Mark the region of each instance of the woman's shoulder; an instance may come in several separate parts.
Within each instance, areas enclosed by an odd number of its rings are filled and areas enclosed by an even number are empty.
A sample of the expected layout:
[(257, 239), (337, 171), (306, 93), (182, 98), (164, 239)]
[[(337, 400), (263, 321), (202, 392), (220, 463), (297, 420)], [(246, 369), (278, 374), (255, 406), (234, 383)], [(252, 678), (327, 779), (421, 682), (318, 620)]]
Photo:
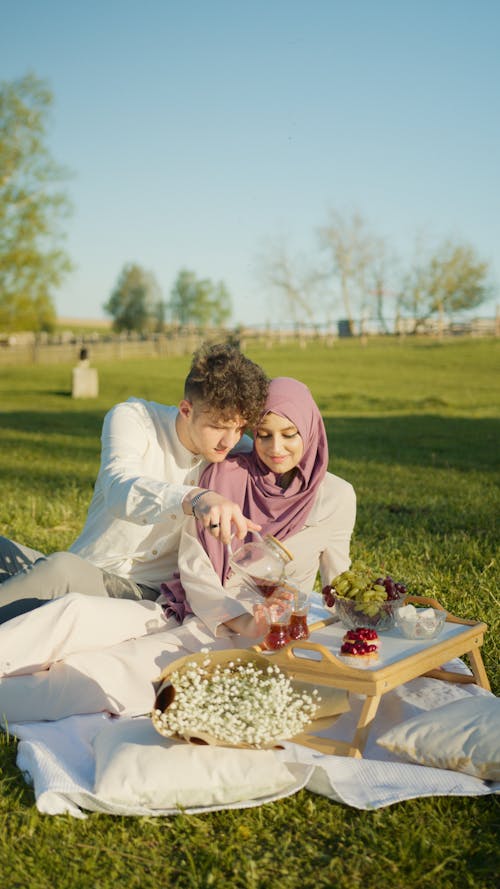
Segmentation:
[(327, 472), (323, 481), (320, 487), (320, 490), (330, 493), (334, 492), (343, 493), (347, 495), (354, 493), (354, 489), (351, 483), (344, 479), (332, 473)]
[(345, 507), (350, 508), (355, 504), (356, 498), (355, 491), (351, 483), (340, 477), (329, 472), (327, 472), (324, 479), (319, 488), (315, 503), (312, 510), (307, 524), (314, 524), (324, 520), (329, 516), (341, 509)]

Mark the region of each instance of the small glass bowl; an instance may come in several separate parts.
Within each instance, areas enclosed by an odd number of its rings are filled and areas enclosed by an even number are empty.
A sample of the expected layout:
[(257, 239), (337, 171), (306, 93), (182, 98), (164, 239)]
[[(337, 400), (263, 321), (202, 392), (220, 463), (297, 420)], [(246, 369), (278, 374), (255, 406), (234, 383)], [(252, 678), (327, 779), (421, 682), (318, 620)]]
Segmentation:
[(420, 609), (415, 609), (415, 617), (409, 617), (404, 614), (397, 611), (395, 615), (395, 622), (396, 626), (407, 639), (423, 640), (435, 639), (442, 631), (447, 615), (446, 611), (429, 608)]
[(336, 596), (335, 600), (334, 611), (337, 616), (345, 627), (349, 629), (354, 629), (358, 627), (364, 627), (376, 629), (378, 631), (383, 631), (391, 629), (394, 625), (395, 615), (396, 611), (404, 604), (405, 596), (395, 600), (388, 600), (382, 603), (378, 612), (372, 616), (366, 614), (362, 609), (359, 603), (354, 600)]

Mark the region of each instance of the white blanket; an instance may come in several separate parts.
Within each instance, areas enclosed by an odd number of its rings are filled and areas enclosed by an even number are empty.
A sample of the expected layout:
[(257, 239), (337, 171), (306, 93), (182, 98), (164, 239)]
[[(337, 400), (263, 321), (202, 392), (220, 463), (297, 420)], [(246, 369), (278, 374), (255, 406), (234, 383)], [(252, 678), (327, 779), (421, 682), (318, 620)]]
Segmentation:
[[(92, 742), (95, 736), (112, 717), (106, 714), (94, 714), (86, 716), (75, 716), (53, 722), (29, 723), (11, 727), (12, 732), (20, 739), (17, 758), (17, 763), (27, 782), (33, 785), (37, 807), (40, 812), (53, 815), (68, 814), (78, 818), (86, 818), (83, 809), (110, 814), (154, 816), (178, 814), (179, 809), (146, 808), (139, 806), (125, 806), (110, 802), (94, 792), (95, 763)], [(240, 808), (255, 807), (295, 793), (305, 786), (314, 769), (314, 765), (290, 763), (290, 769), (296, 777), (296, 783), (286, 791), (254, 800), (250, 800), (218, 806), (197, 807), (184, 809), (190, 813), (199, 813), (227, 808)]]
[[(155, 696), (151, 682), (171, 660), (202, 647), (234, 647), (234, 638), (213, 640), (194, 619), (177, 631), (164, 621), (159, 605), (112, 600), (98, 601), (73, 594), (0, 626), (0, 717), (5, 716), (11, 733), (19, 739), (18, 766), (33, 785), (39, 811), (54, 814), (65, 812), (83, 818), (83, 809), (135, 815), (169, 814), (172, 810), (123, 809), (98, 798), (93, 792), (95, 766), (92, 739), (112, 716), (136, 717), (150, 710)], [(482, 795), (500, 791), (500, 784), (491, 784), (458, 772), (403, 763), (376, 744), (376, 738), (392, 726), (464, 696), (490, 694), (479, 687), (419, 678), (384, 695), (371, 728), (363, 760), (322, 754), (298, 744), (286, 743), (278, 756), (295, 766), (296, 785), (287, 794), (306, 786), (308, 790), (361, 809), (377, 808), (418, 796), (445, 795)], [(342, 715), (324, 735), (351, 741), (363, 699), (351, 695), (351, 711)], [(397, 657), (402, 640), (384, 636), (385, 660)], [(257, 805), (280, 796), (225, 806), (229, 808)], [(37, 719), (54, 718), (52, 722), (27, 722), (39, 708)], [(455, 660), (450, 668), (467, 670), (461, 661)], [(61, 719), (61, 706), (66, 717)]]
[[(474, 796), (500, 792), (500, 782), (487, 782), (459, 772), (422, 766), (405, 762), (378, 745), (375, 740), (393, 726), (422, 713), (423, 709), (428, 711), (471, 695), (487, 695), (491, 694), (473, 685), (462, 686), (432, 679), (420, 678), (403, 685), (382, 697), (380, 706), (372, 724), (362, 759), (323, 754), (296, 745), (286, 744), (284, 755), (287, 761), (315, 764), (316, 768), (305, 786), (311, 791), (359, 809), (377, 809), (408, 799), (429, 796)], [(363, 701), (360, 697), (354, 701), (351, 695), (352, 710), (341, 717), (330, 730), (321, 734), (341, 740), (351, 740)], [(450, 670), (468, 672), (463, 663), (457, 659), (446, 665)]]
[[(471, 694), (489, 694), (474, 686), (464, 687), (430, 679), (417, 679), (384, 696), (370, 733), (363, 760), (339, 756), (325, 755), (308, 748), (287, 742), (277, 755), (289, 764), (297, 764), (297, 783), (287, 794), (293, 793), (305, 786), (310, 791), (359, 809), (376, 809), (407, 799), (423, 796), (473, 796), (500, 792), (500, 783), (489, 783), (461, 773), (403, 763), (376, 744), (375, 739), (390, 726), (422, 711), (422, 699), (427, 710)], [(94, 736), (111, 717), (105, 714), (94, 714), (87, 716), (75, 716), (53, 722), (27, 723), (11, 726), (10, 731), (20, 739), (17, 762), (27, 781), (33, 784), (38, 810), (48, 814), (68, 813), (77, 817), (84, 817), (83, 809), (126, 815), (173, 815), (176, 810), (125, 808), (110, 804), (93, 793), (95, 767), (92, 743)], [(351, 738), (361, 704), (359, 700), (353, 702), (353, 710), (343, 715), (324, 735), (347, 740)], [(229, 805), (224, 808), (240, 808), (270, 802), (282, 795)], [(205, 809), (187, 809), (191, 812), (213, 811), (212, 807)], [(455, 670), (460, 662), (454, 661), (452, 665)]]

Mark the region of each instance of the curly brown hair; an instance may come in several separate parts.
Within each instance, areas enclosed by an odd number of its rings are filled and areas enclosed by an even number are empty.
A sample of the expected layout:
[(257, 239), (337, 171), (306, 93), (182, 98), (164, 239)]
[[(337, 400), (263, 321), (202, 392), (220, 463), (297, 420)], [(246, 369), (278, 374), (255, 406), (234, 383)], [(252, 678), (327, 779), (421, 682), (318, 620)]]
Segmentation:
[(250, 360), (234, 345), (224, 344), (204, 345), (194, 353), (191, 367), (185, 382), (184, 397), (197, 406), (223, 420), (229, 420), (238, 417), (244, 420), (249, 428), (255, 428), (263, 412), (267, 395), (269, 380), (261, 367)]

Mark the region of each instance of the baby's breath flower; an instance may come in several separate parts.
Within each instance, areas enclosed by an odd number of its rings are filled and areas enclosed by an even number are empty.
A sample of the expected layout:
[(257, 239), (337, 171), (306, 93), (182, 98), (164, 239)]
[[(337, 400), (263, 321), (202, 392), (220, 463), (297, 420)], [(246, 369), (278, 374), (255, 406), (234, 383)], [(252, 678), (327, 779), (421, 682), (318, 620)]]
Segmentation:
[(157, 709), (153, 715), (157, 728), (165, 735), (177, 735), (188, 738), (206, 734), (216, 738), (221, 744), (266, 746), (298, 734), (314, 717), (321, 699), (316, 689), (311, 694), (294, 692), (290, 679), (275, 665), (268, 665), (264, 671), (252, 662), (242, 663), (239, 658), (223, 666), (219, 664), (212, 665), (208, 656), (201, 665), (192, 661), (172, 673), (170, 681), (175, 690), (175, 698), (163, 713)]

